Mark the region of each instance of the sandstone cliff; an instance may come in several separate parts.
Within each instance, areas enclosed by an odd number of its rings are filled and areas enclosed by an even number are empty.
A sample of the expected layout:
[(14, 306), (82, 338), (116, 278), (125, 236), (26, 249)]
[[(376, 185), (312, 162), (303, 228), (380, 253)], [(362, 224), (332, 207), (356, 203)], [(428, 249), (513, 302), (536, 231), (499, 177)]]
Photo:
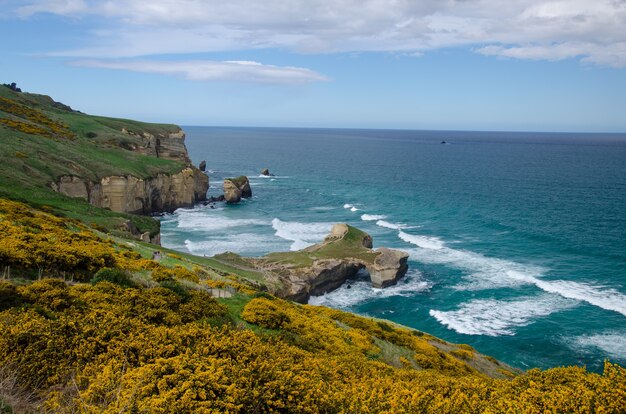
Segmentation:
[(168, 132), (152, 133), (144, 131), (138, 132), (131, 131), (126, 128), (122, 128), (121, 132), (126, 135), (136, 138), (133, 142), (133, 144), (129, 149), (143, 154), (149, 156), (179, 161), (184, 161), (187, 165), (191, 162), (184, 142), (185, 138), (185, 134), (182, 129), (175, 132)]
[(245, 176), (241, 176), (236, 178), (224, 178), (223, 188), (225, 200), (228, 203), (236, 203), (240, 202), (241, 198), (250, 198), (252, 195), (252, 193), (248, 178)]
[(72, 197), (79, 197), (98, 207), (107, 208), (113, 211), (140, 214), (150, 214), (156, 212), (170, 212), (180, 207), (191, 207), (196, 203), (205, 199), (208, 188), (208, 177), (198, 170), (192, 167), (186, 167), (180, 172), (172, 175), (164, 174), (159, 174), (155, 177), (144, 180), (133, 176), (112, 176), (104, 177), (96, 183), (73, 176), (63, 176), (52, 186), (56, 191)]
[(121, 133), (141, 138), (141, 145), (132, 145), (129, 150), (149, 156), (184, 162), (184, 167), (180, 172), (172, 174), (160, 173), (153, 177), (141, 178), (130, 175), (115, 175), (99, 177), (98, 182), (72, 175), (62, 176), (50, 186), (55, 190), (71, 197), (79, 197), (98, 207), (106, 208), (112, 211), (139, 214), (149, 214), (157, 212), (170, 212), (181, 207), (192, 207), (195, 203), (205, 200), (209, 184), (208, 177), (197, 168), (192, 166), (184, 143), (185, 135), (182, 129), (174, 133), (164, 133), (156, 135), (146, 132), (141, 133), (131, 132), (124, 128)]

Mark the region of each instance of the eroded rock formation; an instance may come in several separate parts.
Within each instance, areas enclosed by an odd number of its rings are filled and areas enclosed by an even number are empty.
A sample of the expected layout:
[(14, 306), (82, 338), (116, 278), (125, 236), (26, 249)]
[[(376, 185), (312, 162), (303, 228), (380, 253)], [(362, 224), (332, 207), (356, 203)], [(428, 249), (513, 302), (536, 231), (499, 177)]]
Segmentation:
[(385, 248), (372, 249), (372, 238), (367, 233), (345, 224), (336, 224), (324, 241), (299, 251), (292, 252), (272, 253), (260, 258), (245, 258), (232, 253), (216, 256), (219, 260), (234, 261), (238, 266), (244, 263), (249, 264), (249, 268), (261, 272), (272, 294), (305, 304), (310, 297), (324, 294), (337, 288), (348, 280), (355, 278), (361, 270), (369, 274), (373, 286), (381, 288), (394, 284), (406, 274), (408, 254), (402, 251)]
[(143, 145), (133, 146), (131, 150), (150, 156), (183, 162), (184, 166), (180, 172), (172, 174), (160, 173), (153, 177), (145, 178), (140, 178), (130, 175), (115, 175), (102, 177), (96, 182), (79, 177), (67, 175), (61, 177), (51, 185), (54, 190), (71, 197), (79, 197), (98, 207), (108, 208), (113, 211), (140, 214), (149, 214), (157, 212), (169, 212), (181, 207), (192, 207), (195, 203), (205, 200), (209, 184), (208, 177), (197, 168), (192, 166), (184, 143), (185, 135), (182, 131), (156, 135), (146, 132), (138, 133), (129, 131), (123, 127), (122, 133), (136, 137), (141, 137)]
[(224, 179), (223, 188), (225, 200), (228, 203), (237, 203), (241, 201), (241, 198), (248, 198), (252, 196), (252, 193), (248, 178), (245, 176), (241, 176), (236, 178), (228, 178)]
[(156, 212), (172, 211), (181, 207), (191, 207), (196, 203), (206, 199), (206, 193), (208, 189), (208, 177), (197, 169), (192, 167), (187, 167), (178, 173), (170, 175), (166, 174), (159, 174), (155, 177), (143, 179), (132, 176), (106, 176), (96, 183), (72, 176), (64, 176), (60, 178), (58, 183), (53, 184), (54, 189), (68, 196), (82, 198), (93, 205), (119, 212), (125, 212), (137, 214), (150, 214)]

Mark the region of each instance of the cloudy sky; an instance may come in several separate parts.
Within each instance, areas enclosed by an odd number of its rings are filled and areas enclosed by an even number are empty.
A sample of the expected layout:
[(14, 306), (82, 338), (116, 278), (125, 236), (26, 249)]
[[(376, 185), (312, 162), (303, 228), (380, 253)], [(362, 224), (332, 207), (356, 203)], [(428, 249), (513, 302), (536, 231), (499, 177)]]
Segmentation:
[(0, 0), (0, 82), (16, 82), (25, 90), (47, 94), (84, 112), (187, 125), (227, 125), (438, 129), (626, 132), (626, 0), (352, 0)]

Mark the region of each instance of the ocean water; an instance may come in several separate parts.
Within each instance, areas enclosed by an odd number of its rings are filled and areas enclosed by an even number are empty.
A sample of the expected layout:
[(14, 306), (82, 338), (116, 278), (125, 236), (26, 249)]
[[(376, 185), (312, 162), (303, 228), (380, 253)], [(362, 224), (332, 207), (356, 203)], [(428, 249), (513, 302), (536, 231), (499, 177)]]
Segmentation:
[[(322, 240), (334, 222), (346, 222), (372, 234), (375, 245), (402, 249), (410, 253), (409, 272), (395, 287), (374, 290), (366, 280), (357, 280), (326, 295), (312, 298), (310, 304), (329, 306), (397, 322), (457, 343), (464, 343), (519, 368), (582, 365), (599, 372), (605, 359), (626, 365), (626, 135), (309, 129), (186, 127), (187, 145), (194, 163), (206, 159), (211, 188), (208, 195), (220, 195), (223, 177), (248, 175), (254, 196), (237, 205), (198, 206), (161, 217), (163, 245), (207, 257), (228, 250), (255, 257), (273, 251), (296, 250)], [(261, 177), (258, 172), (266, 166), (275, 177)]]

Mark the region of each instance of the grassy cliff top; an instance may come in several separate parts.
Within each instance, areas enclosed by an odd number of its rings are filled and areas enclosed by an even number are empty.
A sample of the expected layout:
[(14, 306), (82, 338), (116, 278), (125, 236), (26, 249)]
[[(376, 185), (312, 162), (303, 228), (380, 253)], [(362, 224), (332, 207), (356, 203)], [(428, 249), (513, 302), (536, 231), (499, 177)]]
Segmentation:
[(368, 234), (357, 228), (346, 224), (347, 232), (334, 238), (328, 238), (323, 242), (302, 250), (296, 251), (271, 253), (263, 257), (261, 261), (295, 267), (310, 267), (316, 259), (340, 259), (353, 258), (358, 259), (366, 263), (373, 263), (378, 254), (365, 247), (363, 243), (364, 239), (369, 238)]
[(248, 178), (245, 176), (238, 176), (240, 177), (226, 178), (223, 180), (228, 180), (232, 182), (235, 186), (240, 187), (244, 185), (244, 184), (248, 182)]
[(48, 96), (17, 92), (0, 85), (0, 196), (23, 201), (32, 205), (48, 206), (58, 213), (115, 229), (121, 222), (131, 219), (139, 229), (155, 232), (158, 225), (153, 220), (116, 213), (96, 208), (83, 201), (69, 198), (55, 192), (51, 188), (51, 183), (66, 175), (76, 176), (95, 182), (103, 177), (113, 175), (131, 175), (144, 178), (161, 173), (173, 173), (181, 170), (184, 166), (182, 162), (148, 156), (129, 150), (142, 144), (143, 134), (164, 135), (179, 132), (180, 128), (174, 125), (144, 123), (135, 121), (87, 115), (55, 101)]

